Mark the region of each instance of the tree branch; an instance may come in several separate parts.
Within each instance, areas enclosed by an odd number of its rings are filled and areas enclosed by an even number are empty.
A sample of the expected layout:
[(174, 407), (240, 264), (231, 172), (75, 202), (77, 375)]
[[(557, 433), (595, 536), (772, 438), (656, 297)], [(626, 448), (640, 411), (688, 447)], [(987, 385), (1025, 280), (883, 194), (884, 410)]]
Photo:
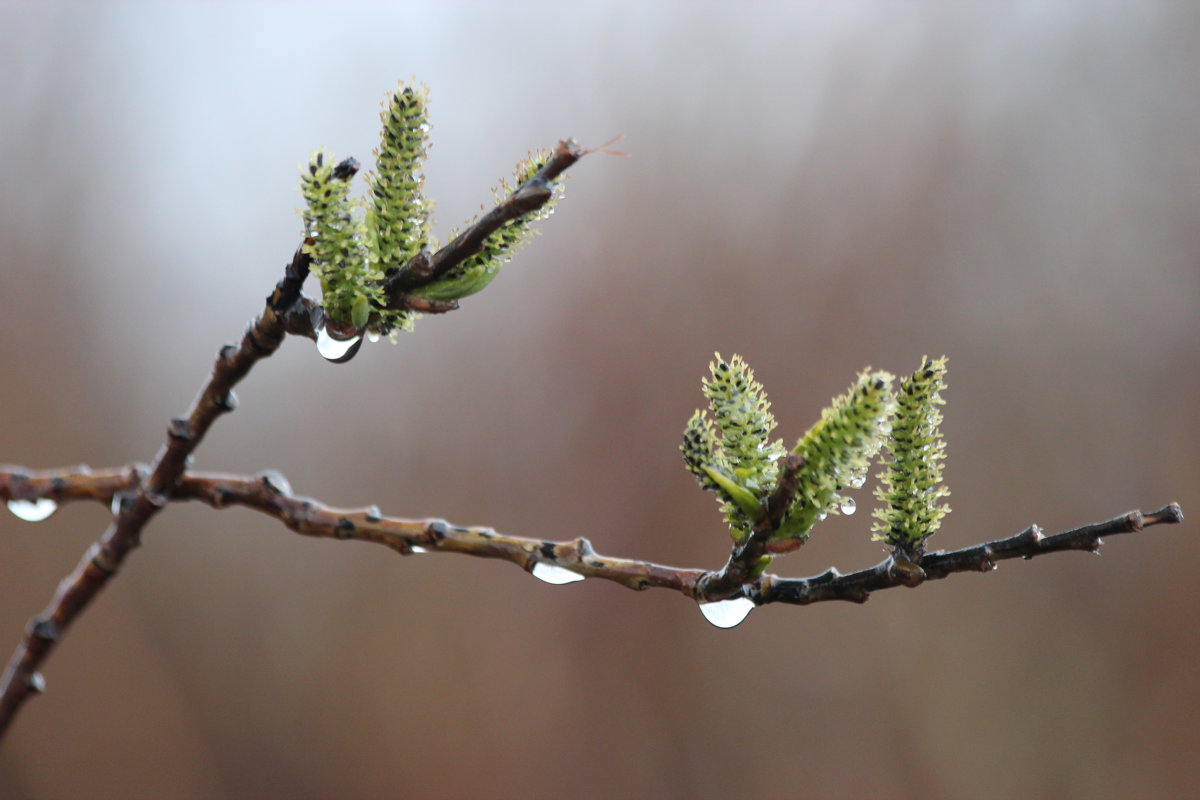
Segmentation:
[[(1150, 513), (1133, 512), (1045, 537), (1036, 525), (1010, 537), (957, 550), (929, 552), (914, 562), (902, 563), (903, 555), (894, 555), (871, 568), (843, 575), (835, 568), (810, 578), (783, 578), (769, 573), (740, 585), (732, 592), (718, 581), (719, 575), (738, 571), (728, 564), (717, 572), (673, 567), (642, 561), (600, 555), (584, 537), (561, 542), (504, 535), (491, 528), (454, 525), (441, 519), (409, 519), (384, 516), (377, 507), (342, 510), (294, 493), (280, 474), (269, 471), (253, 478), (213, 473), (187, 473), (179, 483), (172, 499), (200, 501), (220, 510), (238, 504), (279, 519), (287, 528), (306, 536), (375, 542), (405, 555), (428, 551), (450, 552), (508, 561), (531, 573), (538, 563), (559, 567), (586, 578), (606, 579), (635, 590), (666, 588), (702, 602), (742, 595), (761, 605), (780, 603), (801, 605), (832, 600), (865, 602), (872, 592), (898, 586), (913, 586), (957, 573), (992, 571), (998, 561), (1066, 551), (1098, 552), (1103, 537), (1138, 532), (1152, 525), (1179, 523), (1184, 517), (1176, 502)], [(0, 466), (0, 498), (71, 500), (83, 499), (109, 503), (114, 495), (137, 489), (145, 468), (139, 465), (94, 472), (83, 467), (35, 472), (8, 465)], [(794, 473), (799, 466), (785, 464), (784, 469)], [(722, 586), (720, 595), (707, 586)], [(737, 549), (730, 562), (739, 560)]]
[(1176, 524), (1183, 520), (1182, 508), (1176, 503), (1171, 503), (1153, 512), (1145, 513), (1135, 510), (1103, 522), (1093, 523), (1045, 537), (1036, 524), (1013, 536), (953, 551), (934, 551), (906, 564), (902, 553), (897, 553), (872, 568), (844, 575), (833, 568), (814, 578), (788, 579), (767, 575), (755, 586), (747, 588), (745, 594), (757, 604), (779, 602), (802, 605), (829, 600), (845, 600), (858, 603), (866, 602), (872, 592), (897, 586), (916, 586), (928, 580), (941, 579), (958, 572), (987, 572), (996, 569), (998, 561), (1016, 558), (1028, 559), (1054, 552), (1079, 551), (1098, 553), (1103, 543), (1102, 537), (1139, 532), (1146, 527), (1161, 524)]
[[(6, 730), (17, 710), (30, 695), (44, 691), (44, 680), (38, 670), (68, 627), (121, 567), (129, 553), (139, 545), (142, 529), (170, 500), (193, 452), (217, 417), (236, 408), (236, 398), (232, 390), (259, 359), (271, 355), (281, 343), (289, 326), (287, 315), (300, 299), (301, 286), (309, 271), (309, 259), (299, 249), (268, 299), (261, 314), (249, 325), (239, 344), (222, 346), (210, 376), (185, 417), (170, 419), (166, 441), (144, 476), (138, 474), (133, 496), (119, 505), (118, 511), (102, 537), (87, 550), (75, 569), (61, 581), (48, 606), (31, 620), (0, 681), (0, 736)], [(30, 492), (28, 478), (20, 491)]]

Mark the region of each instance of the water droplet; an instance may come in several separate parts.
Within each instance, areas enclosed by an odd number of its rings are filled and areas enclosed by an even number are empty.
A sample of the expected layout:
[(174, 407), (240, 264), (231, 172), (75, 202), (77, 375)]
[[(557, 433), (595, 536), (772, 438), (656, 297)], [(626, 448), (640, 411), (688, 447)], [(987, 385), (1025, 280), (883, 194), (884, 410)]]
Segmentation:
[(585, 580), (584, 576), (559, 566), (542, 562), (537, 562), (532, 569), (532, 575), (547, 583), (558, 585)]
[(819, 521), (822, 521), (826, 519), (828, 515), (827, 512), (823, 511), (819, 513), (818, 518)]
[(316, 345), (320, 355), (331, 362), (340, 363), (348, 360), (353, 357), (361, 343), (363, 337), (359, 336), (344, 340), (335, 338), (330, 334), (325, 326), (318, 329)]
[(720, 628), (732, 628), (741, 623), (755, 607), (754, 602), (748, 598), (740, 597), (718, 601), (699, 604), (700, 611), (711, 624)]
[(415, 554), (422, 554), (429, 553), (427, 549), (418, 545), (411, 545), (410, 548), (410, 553)]
[(839, 508), (843, 515), (851, 515), (855, 513), (856, 509), (856, 501), (850, 497), (843, 497), (840, 502)]
[(373, 331), (369, 331), (366, 336), (368, 341), (372, 343), (377, 343), (383, 337), (377, 332)]
[(292, 494), (292, 488), (286, 477), (281, 473), (275, 470), (267, 470), (260, 474), (260, 478), (264, 487), (276, 494)]
[(111, 502), (111, 513), (115, 516), (120, 514), (133, 502), (135, 495), (131, 492), (117, 492), (113, 494)]
[(58, 506), (54, 500), (47, 498), (40, 498), (33, 501), (21, 499), (10, 499), (7, 503), (9, 510), (20, 519), (30, 522), (38, 522), (46, 519), (56, 511)]

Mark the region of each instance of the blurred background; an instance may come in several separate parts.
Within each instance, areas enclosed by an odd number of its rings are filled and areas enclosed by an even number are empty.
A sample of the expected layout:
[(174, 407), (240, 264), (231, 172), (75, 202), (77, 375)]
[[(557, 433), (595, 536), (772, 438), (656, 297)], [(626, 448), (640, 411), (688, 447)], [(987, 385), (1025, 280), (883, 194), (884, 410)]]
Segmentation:
[[(285, 472), (296, 491), (342, 507), (375, 503), (392, 516), (435, 516), (537, 538), (589, 537), (600, 552), (690, 567), (719, 567), (729, 547), (717, 509), (682, 467), (676, 448), (713, 351), (743, 354), (769, 390), (784, 439), (793, 441), (864, 366), (911, 372), (923, 354), (950, 356), (945, 428), (954, 513), (930, 545), (949, 549), (1013, 534), (1035, 521), (1049, 532), (1176, 500), (1199, 516), (1200, 168), (1200, 6), (1080, 3), (429, 4), (7, 3), (0, 6), (0, 146), (7, 164), (0, 190), (0, 461), (38, 468), (151, 460), (170, 417), (185, 411), (219, 350), (258, 312), (299, 240), (297, 168), (320, 145), (370, 164), (384, 94), (413, 75), (432, 88), (433, 147), (425, 170), (441, 236), (473, 215), (525, 151), (571, 136), (592, 147), (622, 133), (627, 159), (593, 154), (576, 166), (557, 214), (487, 292), (342, 366), (325, 363), (308, 340), (291, 340), (242, 384), (239, 411), (219, 421), (198, 453), (198, 470)], [(0, 795), (6, 798), (423, 797), (1185, 797), (1198, 779), (1197, 523), (1110, 539), (1101, 558), (1069, 553), (875, 596), (866, 606), (761, 607), (735, 630), (713, 629), (684, 597), (601, 582), (549, 587), (507, 564), (441, 554), (405, 559), (374, 545), (305, 539), (248, 510), (175, 506), (157, 518), (125, 569), (72, 630), (46, 667), (49, 693), (26, 706), (0, 751)], [(0, 517), (0, 646), (6, 661), (25, 624), (109, 521), (106, 508), (75, 503), (38, 525)], [(773, 571), (796, 576), (869, 567), (885, 555), (869, 538), (870, 483), (854, 517), (830, 519)]]

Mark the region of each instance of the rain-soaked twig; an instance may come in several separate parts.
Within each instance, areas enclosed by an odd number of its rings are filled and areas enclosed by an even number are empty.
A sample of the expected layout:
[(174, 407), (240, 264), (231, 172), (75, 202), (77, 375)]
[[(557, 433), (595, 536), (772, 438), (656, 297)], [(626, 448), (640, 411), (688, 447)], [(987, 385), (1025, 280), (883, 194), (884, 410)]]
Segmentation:
[[(750, 599), (757, 605), (780, 603), (805, 605), (828, 600), (865, 601), (873, 591), (943, 578), (954, 573), (991, 571), (999, 560), (1031, 557), (1068, 550), (1098, 552), (1104, 536), (1137, 532), (1154, 525), (1179, 523), (1183, 518), (1179, 505), (1173, 503), (1150, 513), (1132, 511), (1109, 520), (1046, 536), (1034, 525), (1013, 536), (957, 550), (930, 552), (904, 566), (891, 557), (871, 568), (843, 575), (834, 568), (811, 578), (785, 578), (769, 574), (747, 580), (736, 592), (712, 596), (702, 588), (719, 573), (600, 555), (586, 538), (558, 541), (504, 535), (491, 528), (455, 525), (440, 519), (410, 519), (386, 516), (376, 507), (341, 509), (293, 493), (285, 478), (274, 471), (251, 477), (209, 473), (185, 473), (172, 499), (200, 501), (218, 509), (241, 505), (274, 517), (290, 529), (305, 536), (374, 542), (401, 553), (448, 552), (509, 561), (532, 573), (537, 564), (551, 565), (583, 577), (609, 580), (632, 589), (667, 588), (704, 603), (733, 595)], [(147, 471), (141, 464), (95, 472), (82, 467), (34, 472), (11, 466), (0, 466), (0, 498), (49, 499), (58, 502), (80, 499), (111, 503), (113, 498), (137, 490)]]

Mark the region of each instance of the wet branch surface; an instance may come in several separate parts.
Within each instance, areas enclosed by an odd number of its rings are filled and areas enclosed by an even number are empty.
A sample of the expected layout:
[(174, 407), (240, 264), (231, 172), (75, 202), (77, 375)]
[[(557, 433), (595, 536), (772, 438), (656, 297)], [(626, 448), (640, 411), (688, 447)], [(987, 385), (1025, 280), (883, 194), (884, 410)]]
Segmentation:
[[(741, 595), (760, 605), (782, 603), (803, 605), (830, 600), (865, 602), (874, 591), (901, 586), (910, 586), (964, 572), (994, 571), (999, 561), (1066, 551), (1099, 552), (1103, 537), (1138, 532), (1155, 525), (1179, 523), (1183, 518), (1181, 507), (1175, 502), (1153, 512), (1132, 511), (1108, 520), (1045, 536), (1036, 525), (1012, 536), (957, 550), (928, 552), (913, 562), (898, 561), (895, 555), (868, 569), (842, 575), (835, 568), (810, 578), (785, 578), (770, 574), (750, 579), (729, 590), (722, 576), (742, 569), (728, 564), (717, 572), (668, 566), (599, 554), (586, 538), (556, 541), (505, 535), (491, 528), (455, 525), (439, 518), (413, 519), (384, 516), (377, 506), (349, 509), (330, 507), (314, 499), (294, 494), (283, 476), (273, 471), (250, 477), (211, 473), (185, 473), (173, 494), (174, 501), (199, 501), (219, 510), (240, 505), (274, 517), (296, 533), (312, 537), (377, 542), (405, 556), (425, 552), (457, 553), (508, 561), (530, 572), (538, 562), (557, 566), (585, 577), (608, 580), (635, 590), (664, 587), (704, 603)], [(91, 500), (110, 505), (114, 498), (138, 490), (149, 470), (144, 464), (94, 472), (85, 468), (31, 472), (20, 467), (0, 466), (0, 499)]]

